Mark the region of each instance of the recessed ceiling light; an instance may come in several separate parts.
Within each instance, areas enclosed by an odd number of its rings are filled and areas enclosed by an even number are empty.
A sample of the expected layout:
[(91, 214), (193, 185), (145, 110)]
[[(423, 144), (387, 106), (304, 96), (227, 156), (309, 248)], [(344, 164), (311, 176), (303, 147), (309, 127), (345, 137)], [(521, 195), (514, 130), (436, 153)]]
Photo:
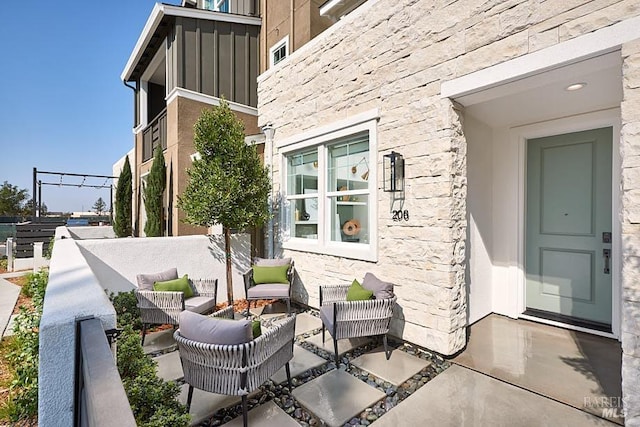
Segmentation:
[(570, 91), (574, 91), (579, 90), (583, 88), (587, 85), (587, 83), (581, 82), (579, 83), (575, 83), (570, 85), (565, 88), (565, 90)]

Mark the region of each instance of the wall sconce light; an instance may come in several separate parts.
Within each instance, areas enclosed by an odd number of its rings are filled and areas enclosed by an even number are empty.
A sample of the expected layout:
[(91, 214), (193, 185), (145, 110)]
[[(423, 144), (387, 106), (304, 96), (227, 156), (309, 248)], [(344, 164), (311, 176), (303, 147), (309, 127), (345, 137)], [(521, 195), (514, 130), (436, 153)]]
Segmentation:
[(383, 190), (386, 192), (400, 192), (404, 190), (404, 161), (403, 156), (399, 153), (392, 151), (392, 152), (383, 156)]

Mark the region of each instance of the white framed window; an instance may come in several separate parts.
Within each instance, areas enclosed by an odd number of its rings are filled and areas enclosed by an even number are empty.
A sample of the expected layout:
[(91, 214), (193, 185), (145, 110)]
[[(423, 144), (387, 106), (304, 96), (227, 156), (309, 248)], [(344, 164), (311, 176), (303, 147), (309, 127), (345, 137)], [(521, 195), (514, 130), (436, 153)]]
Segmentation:
[(203, 0), (203, 9), (220, 12), (229, 12), (228, 4), (228, 0)]
[(281, 149), (283, 156), (282, 178), (285, 202), (282, 211), (283, 237), (283, 248), (306, 251), (372, 261), (377, 261), (377, 179), (376, 164), (377, 146), (376, 119), (350, 126), (344, 127), (302, 140)]
[(288, 35), (276, 43), (271, 47), (269, 51), (270, 63), (270, 67), (272, 67), (286, 58), (289, 54), (289, 37)]

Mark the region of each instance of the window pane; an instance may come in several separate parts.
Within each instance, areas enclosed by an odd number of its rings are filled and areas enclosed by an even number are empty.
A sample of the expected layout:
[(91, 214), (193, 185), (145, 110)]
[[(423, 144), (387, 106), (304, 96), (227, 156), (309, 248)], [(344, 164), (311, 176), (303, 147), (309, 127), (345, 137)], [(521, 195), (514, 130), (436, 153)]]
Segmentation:
[(345, 139), (332, 145), (328, 148), (329, 158), (329, 186), (328, 191), (338, 191), (359, 190), (368, 189), (369, 165), (369, 150), (368, 133), (364, 132)]
[(292, 200), (293, 209), (291, 209), (292, 236), (301, 238), (314, 239), (318, 239), (318, 198), (316, 197), (302, 199)]
[(318, 190), (318, 158), (317, 149), (312, 150), (299, 153), (288, 156), (287, 175), (288, 186), (287, 191), (287, 195), (317, 194)]
[(340, 196), (330, 197), (331, 210), (332, 214), (331, 223), (331, 240), (336, 241), (369, 244), (369, 225), (368, 221), (369, 215), (369, 197), (365, 195), (351, 196)]

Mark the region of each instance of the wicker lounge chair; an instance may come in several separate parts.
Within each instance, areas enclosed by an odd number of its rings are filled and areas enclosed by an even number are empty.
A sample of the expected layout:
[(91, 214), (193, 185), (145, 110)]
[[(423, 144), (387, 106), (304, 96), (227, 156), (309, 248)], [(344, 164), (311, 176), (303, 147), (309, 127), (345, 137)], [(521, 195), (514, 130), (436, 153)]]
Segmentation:
[(245, 292), (248, 305), (246, 315), (248, 318), (251, 301), (255, 301), (267, 299), (278, 299), (285, 300), (287, 307), (287, 314), (290, 314), (290, 307), (291, 293), (294, 276), (294, 263), (291, 258), (275, 259), (267, 259), (257, 258), (254, 265), (263, 266), (275, 266), (290, 265), (287, 273), (288, 283), (274, 283), (256, 284), (253, 277), (253, 268), (243, 274), (244, 280)]
[[(241, 396), (242, 402), (244, 427), (247, 427), (247, 396), (259, 387), (285, 365), (289, 387), (291, 387), (291, 379), (289, 363), (293, 356), (293, 350), (295, 326), (295, 316), (290, 316), (266, 330), (257, 338), (243, 344), (235, 345), (226, 345), (208, 344), (190, 340), (182, 336), (179, 329), (173, 334), (178, 347), (183, 369), (185, 382), (189, 384), (187, 406), (190, 407), (194, 388), (217, 394)], [(215, 313), (210, 317), (220, 317), (233, 318), (233, 307), (228, 307)]]
[(382, 335), (386, 358), (389, 359), (390, 353), (388, 349), (387, 336), (391, 319), (393, 314), (393, 308), (397, 299), (395, 295), (391, 298), (381, 299), (374, 299), (359, 301), (345, 301), (350, 285), (336, 285), (334, 286), (320, 286), (320, 316), (323, 323), (322, 330), (322, 341), (325, 342), (325, 329), (328, 329), (333, 339), (336, 365), (339, 364), (337, 341), (341, 339)]
[(189, 281), (195, 296), (184, 299), (184, 292), (174, 292), (139, 290), (134, 291), (137, 299), (143, 325), (142, 334), (142, 343), (144, 346), (146, 327), (155, 324), (171, 324), (175, 326), (179, 324), (179, 315), (184, 309), (202, 314), (208, 314), (215, 311), (217, 292), (218, 279), (196, 279)]

